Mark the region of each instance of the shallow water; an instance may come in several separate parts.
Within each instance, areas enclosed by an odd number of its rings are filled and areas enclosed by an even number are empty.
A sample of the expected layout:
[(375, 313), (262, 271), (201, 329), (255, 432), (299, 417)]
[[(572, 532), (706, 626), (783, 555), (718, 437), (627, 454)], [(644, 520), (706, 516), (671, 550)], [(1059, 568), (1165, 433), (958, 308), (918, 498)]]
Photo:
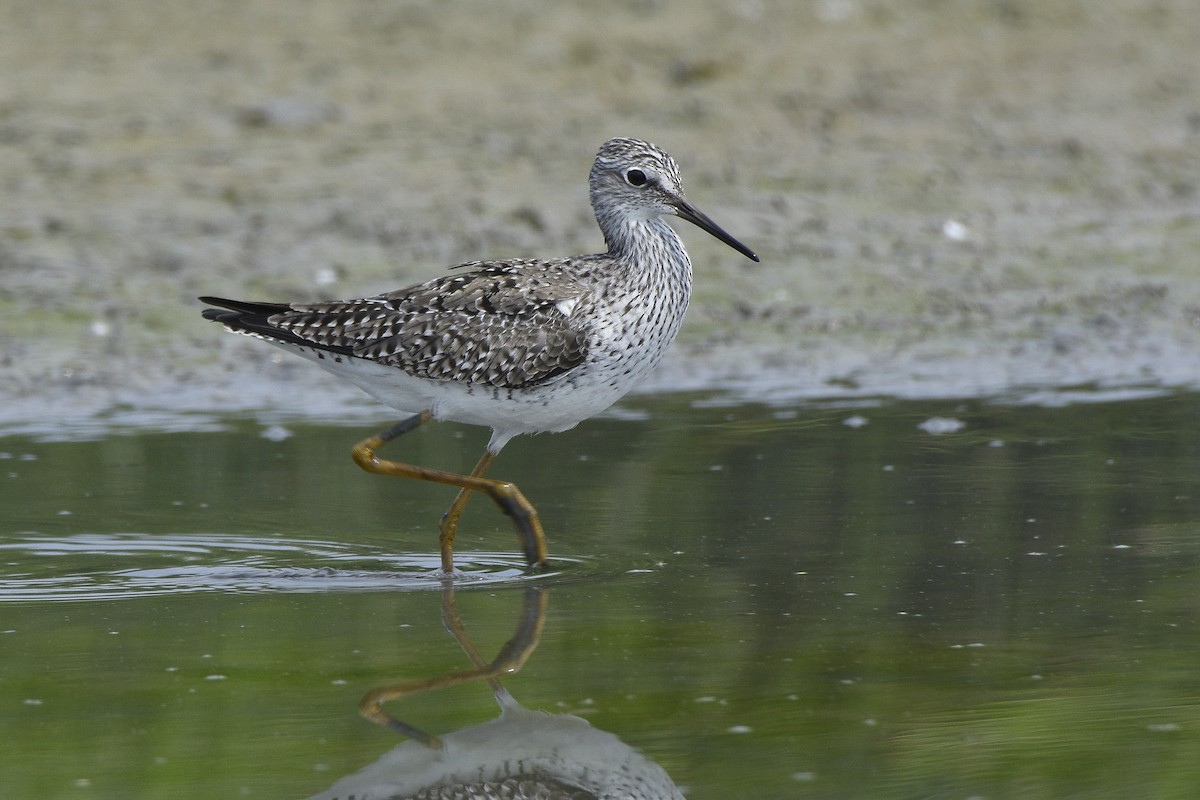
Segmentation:
[[(443, 624), (443, 603), (453, 601), (481, 663), (494, 658), (539, 602), (543, 628), (504, 687), (545, 726), (591, 723), (580, 748), (605, 731), (661, 768), (691, 798), (932, 798), (1191, 797), (1200, 781), (1200, 470), (1199, 395), (1047, 407), (929, 401), (788, 407), (728, 406), (712, 396), (641, 398), (570, 433), (514, 441), (493, 472), (515, 482), (540, 509), (550, 537), (551, 569), (531, 577), (523, 571), (509, 522), (483, 498), (473, 500), (460, 526), (460, 566), (469, 573), (449, 599), (434, 575), (436, 524), (453, 491), (362, 473), (349, 459), (349, 447), (373, 428), (229, 419), (194, 432), (131, 431), (78, 442), (29, 435), (0, 437), (0, 797), (308, 797), (372, 763), (397, 763), (424, 748), (358, 716), (357, 702), (372, 687), (469, 669), (472, 663)], [(387, 712), (450, 743), (481, 733), (500, 711), (483, 680), (389, 703)], [(487, 438), (483, 431), (444, 425), (422, 429), (384, 454), (466, 470)], [(497, 739), (510, 744), (537, 739), (510, 712)]]

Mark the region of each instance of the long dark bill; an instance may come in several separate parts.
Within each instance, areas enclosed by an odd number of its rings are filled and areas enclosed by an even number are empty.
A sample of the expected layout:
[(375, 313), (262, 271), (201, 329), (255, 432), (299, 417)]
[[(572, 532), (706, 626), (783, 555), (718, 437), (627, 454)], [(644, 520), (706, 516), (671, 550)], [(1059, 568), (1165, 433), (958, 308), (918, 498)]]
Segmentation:
[(679, 200), (674, 205), (678, 216), (683, 219), (695, 225), (757, 263), (760, 261), (759, 257), (750, 249), (732, 236), (703, 213), (684, 200)]

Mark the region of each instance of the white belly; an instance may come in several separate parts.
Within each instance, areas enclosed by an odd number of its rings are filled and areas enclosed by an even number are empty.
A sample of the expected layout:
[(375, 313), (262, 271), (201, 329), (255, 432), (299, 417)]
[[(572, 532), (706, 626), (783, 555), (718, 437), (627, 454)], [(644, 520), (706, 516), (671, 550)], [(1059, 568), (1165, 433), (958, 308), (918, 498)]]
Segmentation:
[(507, 389), (445, 381), (432, 381), (411, 376), (400, 369), (357, 358), (336, 356), (326, 351), (280, 345), (291, 352), (304, 356), (328, 371), (356, 385), (385, 405), (410, 414), (430, 410), (435, 419), (491, 427), (494, 433), (488, 448), (497, 453), (511, 437), (521, 434), (564, 431), (605, 410), (620, 398), (648, 369), (639, 369), (637, 375), (623, 375), (620, 380), (605, 380), (606, 376), (585, 364), (560, 377), (526, 389)]

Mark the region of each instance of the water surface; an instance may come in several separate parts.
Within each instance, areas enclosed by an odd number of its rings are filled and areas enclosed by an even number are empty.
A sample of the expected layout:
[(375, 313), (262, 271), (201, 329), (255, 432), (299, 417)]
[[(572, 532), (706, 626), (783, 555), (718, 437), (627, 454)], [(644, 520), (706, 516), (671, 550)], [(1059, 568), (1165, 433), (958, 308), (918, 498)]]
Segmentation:
[[(457, 584), (455, 602), (482, 660), (492, 659), (517, 628), (533, 585), (544, 599), (544, 627), (527, 660), (502, 685), (526, 709), (580, 717), (660, 767), (691, 798), (1191, 797), (1200, 783), (1200, 485), (1200, 396), (1179, 395), (1051, 407), (951, 401), (779, 407), (729, 404), (707, 395), (643, 398), (567, 434), (514, 440), (493, 469), (538, 504), (550, 538), (551, 569), (538, 576), (523, 572), (509, 521), (481, 497), (471, 503), (460, 526), (460, 563), (471, 576)], [(357, 716), (357, 700), (372, 687), (469, 669), (472, 662), (444, 627), (435, 528), (453, 490), (361, 473), (348, 449), (372, 428), (237, 418), (191, 432), (128, 431), (79, 441), (15, 434), (0, 440), (0, 797), (308, 797), (388, 755), (402, 738)], [(483, 680), (391, 703), (390, 712), (435, 736), (476, 729), (500, 714), (492, 692)], [(417, 463), (467, 470), (487, 438), (483, 431), (442, 424), (388, 447)]]

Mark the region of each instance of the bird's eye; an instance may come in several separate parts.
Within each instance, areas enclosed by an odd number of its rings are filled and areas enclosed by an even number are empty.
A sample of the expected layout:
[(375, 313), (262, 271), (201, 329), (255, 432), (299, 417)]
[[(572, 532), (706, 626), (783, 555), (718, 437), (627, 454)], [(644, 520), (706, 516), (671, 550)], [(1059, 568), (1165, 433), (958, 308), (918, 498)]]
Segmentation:
[(647, 176), (642, 170), (636, 169), (631, 169), (626, 172), (625, 177), (629, 184), (636, 187), (644, 185), (647, 181)]

